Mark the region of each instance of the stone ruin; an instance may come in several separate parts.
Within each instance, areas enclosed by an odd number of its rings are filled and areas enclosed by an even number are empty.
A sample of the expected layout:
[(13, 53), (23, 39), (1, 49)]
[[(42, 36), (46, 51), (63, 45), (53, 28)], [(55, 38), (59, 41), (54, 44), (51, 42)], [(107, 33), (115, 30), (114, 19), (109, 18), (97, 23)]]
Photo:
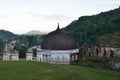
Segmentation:
[(82, 57), (83, 56), (87, 56), (100, 57), (104, 57), (111, 58), (116, 57), (120, 57), (120, 48), (104, 47), (98, 47), (88, 46), (84, 46), (81, 50)]
[(100, 67), (101, 66), (106, 68), (120, 71), (120, 48), (105, 47), (101, 47), (91, 46), (84, 46), (81, 50), (80, 55), (81, 53), (81, 60), (85, 62), (86, 58), (88, 57), (92, 57), (94, 59), (95, 57), (96, 60), (100, 58), (102, 59), (106, 59), (108, 61), (104, 62), (104, 60), (100, 60), (102, 61), (100, 63), (96, 61), (90, 62), (91, 61), (87, 62), (91, 64), (88, 65), (92, 66), (95, 66)]

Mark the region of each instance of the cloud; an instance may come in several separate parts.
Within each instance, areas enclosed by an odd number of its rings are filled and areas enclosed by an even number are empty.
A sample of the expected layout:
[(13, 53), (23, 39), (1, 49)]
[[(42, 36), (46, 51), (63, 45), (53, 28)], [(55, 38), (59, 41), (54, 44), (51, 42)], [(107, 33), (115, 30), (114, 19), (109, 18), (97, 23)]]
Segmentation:
[(120, 5), (120, 1), (102, 1), (98, 2), (98, 4), (107, 5)]
[(71, 17), (64, 15), (57, 14), (51, 15), (44, 15), (38, 14), (34, 14), (34, 16), (39, 17), (45, 20), (68, 20), (73, 19)]
[(0, 18), (9, 18), (13, 15), (10, 14), (0, 14)]
[(20, 0), (17, 2), (25, 3), (29, 3), (33, 1), (34, 0)]
[(120, 5), (120, 0), (88, 0), (88, 1), (96, 3), (102, 5)]

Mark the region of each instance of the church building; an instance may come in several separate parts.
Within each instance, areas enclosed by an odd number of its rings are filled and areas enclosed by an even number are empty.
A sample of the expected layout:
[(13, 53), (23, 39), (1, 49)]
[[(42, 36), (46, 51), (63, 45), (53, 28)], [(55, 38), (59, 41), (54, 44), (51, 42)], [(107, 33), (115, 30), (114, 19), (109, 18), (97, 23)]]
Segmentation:
[(41, 43), (42, 55), (43, 53), (42, 61), (45, 62), (56, 64), (70, 64), (70, 62), (76, 61), (78, 60), (79, 50), (78, 48), (77, 50), (77, 45), (73, 38), (68, 34), (64, 32), (59, 28), (59, 24), (58, 23), (58, 28), (54, 31), (47, 34), (43, 40), (42, 45)]

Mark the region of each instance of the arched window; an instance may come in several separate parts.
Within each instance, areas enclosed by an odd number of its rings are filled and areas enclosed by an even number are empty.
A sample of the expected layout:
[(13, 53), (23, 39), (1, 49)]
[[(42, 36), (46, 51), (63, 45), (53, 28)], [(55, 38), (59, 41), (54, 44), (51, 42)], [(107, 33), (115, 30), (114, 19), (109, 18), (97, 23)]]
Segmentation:
[(99, 51), (97, 47), (96, 52), (97, 57), (99, 55)]
[(63, 54), (62, 58), (63, 62), (65, 60), (65, 56)]
[(58, 55), (57, 57), (57, 61), (61, 60), (60, 59)]
[(104, 48), (104, 51), (103, 56), (106, 57), (106, 50)]
[(91, 52), (89, 52), (89, 56), (91, 56)]
[(110, 57), (113, 58), (113, 52), (114, 51), (110, 50)]
[(85, 49), (83, 55), (86, 56), (86, 52)]

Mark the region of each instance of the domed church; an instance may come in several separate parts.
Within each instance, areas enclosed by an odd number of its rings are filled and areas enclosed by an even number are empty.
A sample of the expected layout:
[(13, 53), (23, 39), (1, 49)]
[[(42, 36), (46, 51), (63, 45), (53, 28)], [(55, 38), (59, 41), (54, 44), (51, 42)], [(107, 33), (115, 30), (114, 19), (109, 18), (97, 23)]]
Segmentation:
[(79, 60), (78, 59), (78, 57), (79, 49), (77, 49), (77, 45), (73, 38), (68, 34), (62, 31), (59, 27), (59, 22), (58, 24), (58, 28), (54, 31), (47, 34), (43, 40), (42, 45), (41, 43), (41, 47), (43, 55), (43, 60), (41, 61), (45, 62), (59, 64), (70, 64), (70, 62), (75, 61)]

